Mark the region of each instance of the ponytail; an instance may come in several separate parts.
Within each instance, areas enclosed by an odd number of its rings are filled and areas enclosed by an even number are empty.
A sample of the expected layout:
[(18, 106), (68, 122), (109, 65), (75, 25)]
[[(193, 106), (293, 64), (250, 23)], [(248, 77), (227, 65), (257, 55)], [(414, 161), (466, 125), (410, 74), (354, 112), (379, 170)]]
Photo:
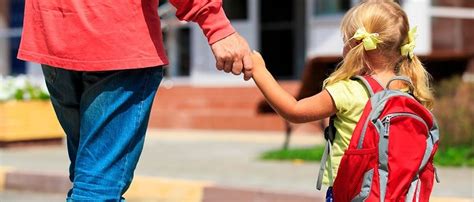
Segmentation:
[(403, 57), (399, 67), (399, 74), (404, 75), (408, 77), (412, 80), (414, 86), (414, 90), (413, 94), (418, 100), (422, 104), (429, 109), (433, 108), (434, 101), (434, 97), (430, 85), (431, 76), (425, 69), (420, 61), (416, 55), (411, 58), (407, 57)]
[(364, 43), (359, 43), (358, 45), (350, 49), (346, 56), (345, 56), (343, 60), (338, 66), (334, 72), (323, 82), (323, 87), (336, 83), (338, 81), (348, 79), (352, 77), (354, 75), (358, 75), (363, 73), (364, 68), (365, 64), (364, 59), (365, 50), (363, 44)]

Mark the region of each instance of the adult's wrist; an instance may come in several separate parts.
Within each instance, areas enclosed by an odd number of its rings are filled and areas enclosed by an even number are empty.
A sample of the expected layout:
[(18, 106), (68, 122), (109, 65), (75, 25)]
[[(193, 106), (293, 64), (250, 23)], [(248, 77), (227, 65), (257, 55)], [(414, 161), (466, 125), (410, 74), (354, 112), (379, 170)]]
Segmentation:
[(202, 14), (196, 21), (203, 30), (204, 34), (208, 40), (209, 44), (212, 44), (231, 35), (236, 32), (235, 30), (226, 16), (224, 11), (220, 6), (215, 9), (210, 9), (205, 13)]

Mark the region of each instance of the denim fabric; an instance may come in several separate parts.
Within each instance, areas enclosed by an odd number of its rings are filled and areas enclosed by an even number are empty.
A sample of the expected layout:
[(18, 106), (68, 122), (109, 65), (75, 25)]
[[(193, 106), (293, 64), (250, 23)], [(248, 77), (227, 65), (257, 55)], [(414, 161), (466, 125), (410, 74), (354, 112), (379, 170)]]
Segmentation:
[(333, 187), (329, 187), (327, 190), (325, 199), (327, 199), (324, 201), (328, 202), (332, 202), (334, 201), (333, 198)]
[(134, 171), (142, 151), (151, 108), (157, 89), (162, 79), (162, 68), (157, 67), (153, 68), (99, 72), (90, 72), (72, 71), (43, 65), (43, 71), (48, 89), (51, 95), (51, 100), (59, 121), (67, 136), (67, 145), (70, 162), (69, 177), (74, 186), (68, 193), (67, 201), (123, 201), (122, 196), (128, 188), (132, 180)]

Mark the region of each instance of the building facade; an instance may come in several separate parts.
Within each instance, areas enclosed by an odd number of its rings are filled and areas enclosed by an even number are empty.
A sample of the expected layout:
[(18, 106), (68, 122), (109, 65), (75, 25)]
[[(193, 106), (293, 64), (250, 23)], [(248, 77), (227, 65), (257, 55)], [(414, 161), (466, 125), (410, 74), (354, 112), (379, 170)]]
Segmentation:
[[(279, 79), (299, 79), (302, 73), (305, 61), (310, 58), (321, 56), (336, 56), (341, 55), (343, 45), (339, 28), (341, 19), (346, 11), (352, 6), (360, 2), (357, 0), (305, 0), (297, 1), (271, 0), (224, 0), (224, 8), (236, 29), (246, 38), (252, 48), (261, 51), (271, 72)], [(411, 26), (418, 26), (417, 46), (415, 50), (417, 55), (462, 54), (472, 54), (474, 47), (474, 1), (470, 0), (402, 0), (400, 3), (409, 16)], [(188, 77), (193, 84), (220, 84), (224, 83), (241, 85), (240, 79), (230, 75), (221, 74), (214, 69), (214, 60), (206, 41), (202, 36), (201, 30), (195, 25), (189, 24), (177, 29), (184, 30), (189, 37), (188, 43), (184, 47), (177, 45), (178, 49), (187, 49), (187, 51), (180, 50), (177, 54), (169, 53), (172, 57), (170, 77)], [(168, 43), (172, 46), (177, 43)], [(184, 68), (188, 71), (179, 71)], [(183, 56), (188, 59), (183, 60)]]
[[(361, 0), (298, 0), (294, 1), (278, 0), (223, 0), (223, 6), (231, 22), (238, 32), (246, 38), (252, 48), (260, 51), (263, 55), (271, 72), (279, 79), (299, 79), (303, 71), (305, 61), (309, 58), (321, 56), (339, 56), (343, 46), (339, 29), (340, 22), (345, 12), (352, 6), (356, 4)], [(417, 45), (415, 52), (421, 55), (458, 53), (463, 54), (472, 54), (474, 50), (474, 0), (401, 0), (401, 4), (409, 16), (411, 25), (418, 27)], [(172, 7), (165, 1), (161, 0), (159, 12), (163, 20), (166, 47), (171, 63), (166, 74), (171, 78), (180, 79), (199, 85), (242, 85), (241, 78), (221, 73), (215, 70), (215, 60), (205, 38), (197, 25), (193, 23), (179, 23), (174, 16)], [(0, 74), (34, 73), (38, 71), (37, 65), (23, 62), (16, 60), (21, 30), (24, 0), (2, 0), (0, 4), (0, 66)]]

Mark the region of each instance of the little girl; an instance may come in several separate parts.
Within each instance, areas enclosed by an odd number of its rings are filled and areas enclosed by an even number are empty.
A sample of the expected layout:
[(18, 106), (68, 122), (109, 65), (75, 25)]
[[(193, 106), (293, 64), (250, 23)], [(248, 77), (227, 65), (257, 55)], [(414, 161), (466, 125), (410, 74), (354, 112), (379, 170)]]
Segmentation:
[[(358, 75), (363, 76), (369, 75), (384, 87), (393, 76), (402, 75), (409, 77), (412, 81), (414, 86), (413, 93), (417, 100), (430, 110), (433, 104), (433, 96), (429, 84), (429, 75), (413, 52), (416, 28), (410, 30), (406, 14), (397, 3), (389, 0), (373, 0), (361, 3), (348, 11), (342, 20), (341, 29), (345, 46), (343, 50), (343, 60), (338, 67), (324, 82), (324, 90), (313, 96), (298, 101), (292, 96), (281, 88), (266, 68), (261, 55), (256, 52), (253, 55), (254, 68), (253, 73), (253, 79), (267, 100), (277, 113), (290, 122), (301, 123), (314, 121), (335, 115), (334, 123), (336, 134), (332, 147), (330, 159), (332, 167), (325, 170), (332, 172), (332, 176), (336, 176), (341, 159), (350, 142), (352, 133), (358, 121), (369, 98), (369, 94), (362, 83), (358, 80), (352, 80), (350, 78)], [(390, 87), (401, 89), (405, 87), (402, 82), (396, 82)], [(323, 182), (327, 185), (332, 186), (326, 171)]]

